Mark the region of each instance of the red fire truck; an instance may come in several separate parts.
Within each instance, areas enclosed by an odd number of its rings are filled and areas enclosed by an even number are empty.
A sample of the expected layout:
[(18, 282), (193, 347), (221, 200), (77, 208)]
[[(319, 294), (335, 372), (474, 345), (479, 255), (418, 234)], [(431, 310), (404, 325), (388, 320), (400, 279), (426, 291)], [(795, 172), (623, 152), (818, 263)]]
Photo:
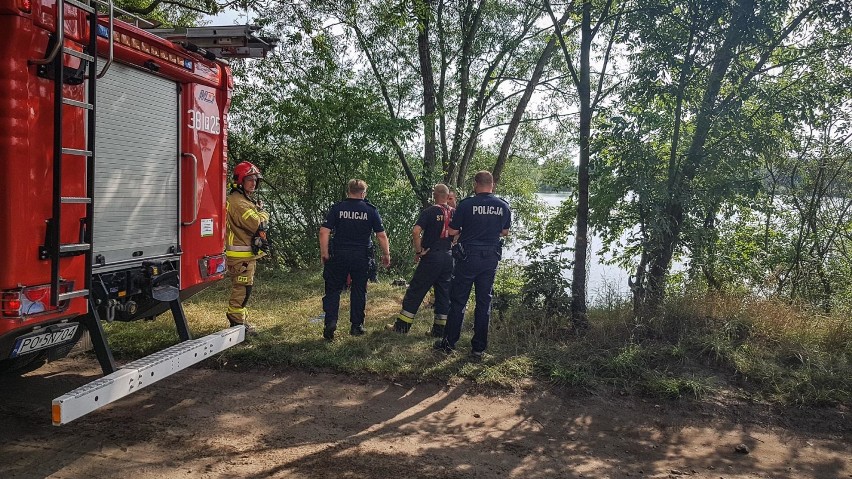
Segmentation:
[[(217, 59), (217, 53), (249, 56), (254, 38), (249, 27), (151, 31), (115, 18), (112, 2), (99, 6), (86, 0), (0, 0), (0, 177), (4, 183), (0, 197), (0, 370), (32, 369), (47, 360), (63, 357), (86, 331), (109, 384), (130, 378), (121, 391), (94, 387), (94, 394), (75, 393), (68, 401), (54, 401), (53, 423), (62, 423), (142, 387), (243, 340), (243, 327), (231, 328), (202, 339), (193, 340), (180, 302), (224, 276), (224, 213), (227, 167), (227, 116), (233, 79), (226, 62)], [(114, 361), (101, 322), (151, 318), (170, 309), (182, 343), (156, 355), (119, 368)]]

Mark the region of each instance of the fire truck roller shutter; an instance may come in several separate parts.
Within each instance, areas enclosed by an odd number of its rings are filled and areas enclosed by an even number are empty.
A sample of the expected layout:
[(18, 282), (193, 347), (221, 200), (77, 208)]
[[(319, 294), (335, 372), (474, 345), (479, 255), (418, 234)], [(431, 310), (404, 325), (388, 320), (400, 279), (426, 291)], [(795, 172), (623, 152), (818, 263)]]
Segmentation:
[[(95, 213), (94, 222), (94, 245), (95, 271), (100, 272), (126, 267), (131, 264), (140, 264), (143, 260), (173, 253), (178, 245), (178, 157), (178, 88), (176, 83), (124, 64), (113, 64), (109, 72), (97, 85)], [(98, 262), (99, 255), (105, 261), (102, 266)]]

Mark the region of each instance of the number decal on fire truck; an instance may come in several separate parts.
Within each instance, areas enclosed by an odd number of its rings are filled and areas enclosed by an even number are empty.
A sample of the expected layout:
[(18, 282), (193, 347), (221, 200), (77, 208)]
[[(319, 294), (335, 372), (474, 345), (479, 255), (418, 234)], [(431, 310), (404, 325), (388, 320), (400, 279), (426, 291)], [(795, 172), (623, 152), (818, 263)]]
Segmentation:
[(189, 127), (196, 130), (214, 134), (218, 134), (221, 132), (220, 123), (220, 118), (216, 116), (209, 116), (204, 113), (191, 109), (188, 110), (189, 118)]

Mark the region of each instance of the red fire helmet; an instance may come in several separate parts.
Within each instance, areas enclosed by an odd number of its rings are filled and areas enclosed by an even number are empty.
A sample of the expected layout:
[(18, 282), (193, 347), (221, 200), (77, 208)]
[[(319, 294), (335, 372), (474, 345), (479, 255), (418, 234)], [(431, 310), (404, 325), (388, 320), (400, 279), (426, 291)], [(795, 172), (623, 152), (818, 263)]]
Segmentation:
[(236, 184), (242, 185), (245, 178), (249, 176), (256, 176), (258, 180), (263, 178), (260, 169), (256, 166), (249, 162), (245, 161), (236, 165), (234, 169), (233, 178)]

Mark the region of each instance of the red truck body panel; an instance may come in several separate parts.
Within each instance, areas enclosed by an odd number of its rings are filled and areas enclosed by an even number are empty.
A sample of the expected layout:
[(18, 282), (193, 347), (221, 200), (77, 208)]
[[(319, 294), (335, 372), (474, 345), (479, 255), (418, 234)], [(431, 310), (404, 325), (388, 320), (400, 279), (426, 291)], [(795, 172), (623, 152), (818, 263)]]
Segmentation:
[[(52, 216), (54, 80), (41, 77), (29, 60), (44, 58), (50, 35), (55, 29), (55, 2), (50, 0), (32, 1), (31, 13), (20, 10), (26, 0), (0, 0), (0, 182), (0, 292), (51, 283), (50, 259), (39, 259), (39, 249), (45, 242), (47, 220)], [(226, 191), (227, 159), (226, 123), (232, 85), (230, 70), (225, 64), (210, 60), (127, 23), (114, 21), (114, 61), (170, 80), (180, 87), (178, 122), (180, 143), (178, 188), (180, 257), (179, 286), (182, 292), (196, 291), (225, 276), (222, 271), (205, 269), (203, 259), (222, 256), (224, 249), (224, 210)], [(8, 357), (10, 340), (36, 328), (88, 313), (88, 298), (80, 297), (68, 300), (65, 309), (15, 318), (0, 314), (0, 361)], [(66, 155), (63, 160), (62, 196), (86, 197), (86, 158)], [(86, 149), (86, 132), (83, 109), (65, 105), (63, 109), (63, 148)], [(69, 40), (85, 43), (89, 28), (84, 11), (65, 5), (66, 47), (80, 47)], [(86, 216), (86, 204), (62, 205), (61, 243), (77, 243), (80, 219)], [(60, 275), (63, 280), (74, 282), (77, 290), (86, 283), (85, 255), (60, 259)], [(64, 85), (64, 97), (84, 102), (86, 85)], [(108, 40), (101, 35), (98, 39), (98, 53), (101, 58), (108, 54)], [(66, 67), (76, 67), (80, 60), (66, 55)], [(157, 69), (145, 68), (146, 62), (155, 62)], [(100, 18), (101, 29), (106, 31), (107, 20)], [(95, 217), (93, 227), (96, 232), (99, 218)], [(129, 156), (126, 161), (132, 166), (135, 159)], [(94, 155), (97, 175), (97, 150)]]

